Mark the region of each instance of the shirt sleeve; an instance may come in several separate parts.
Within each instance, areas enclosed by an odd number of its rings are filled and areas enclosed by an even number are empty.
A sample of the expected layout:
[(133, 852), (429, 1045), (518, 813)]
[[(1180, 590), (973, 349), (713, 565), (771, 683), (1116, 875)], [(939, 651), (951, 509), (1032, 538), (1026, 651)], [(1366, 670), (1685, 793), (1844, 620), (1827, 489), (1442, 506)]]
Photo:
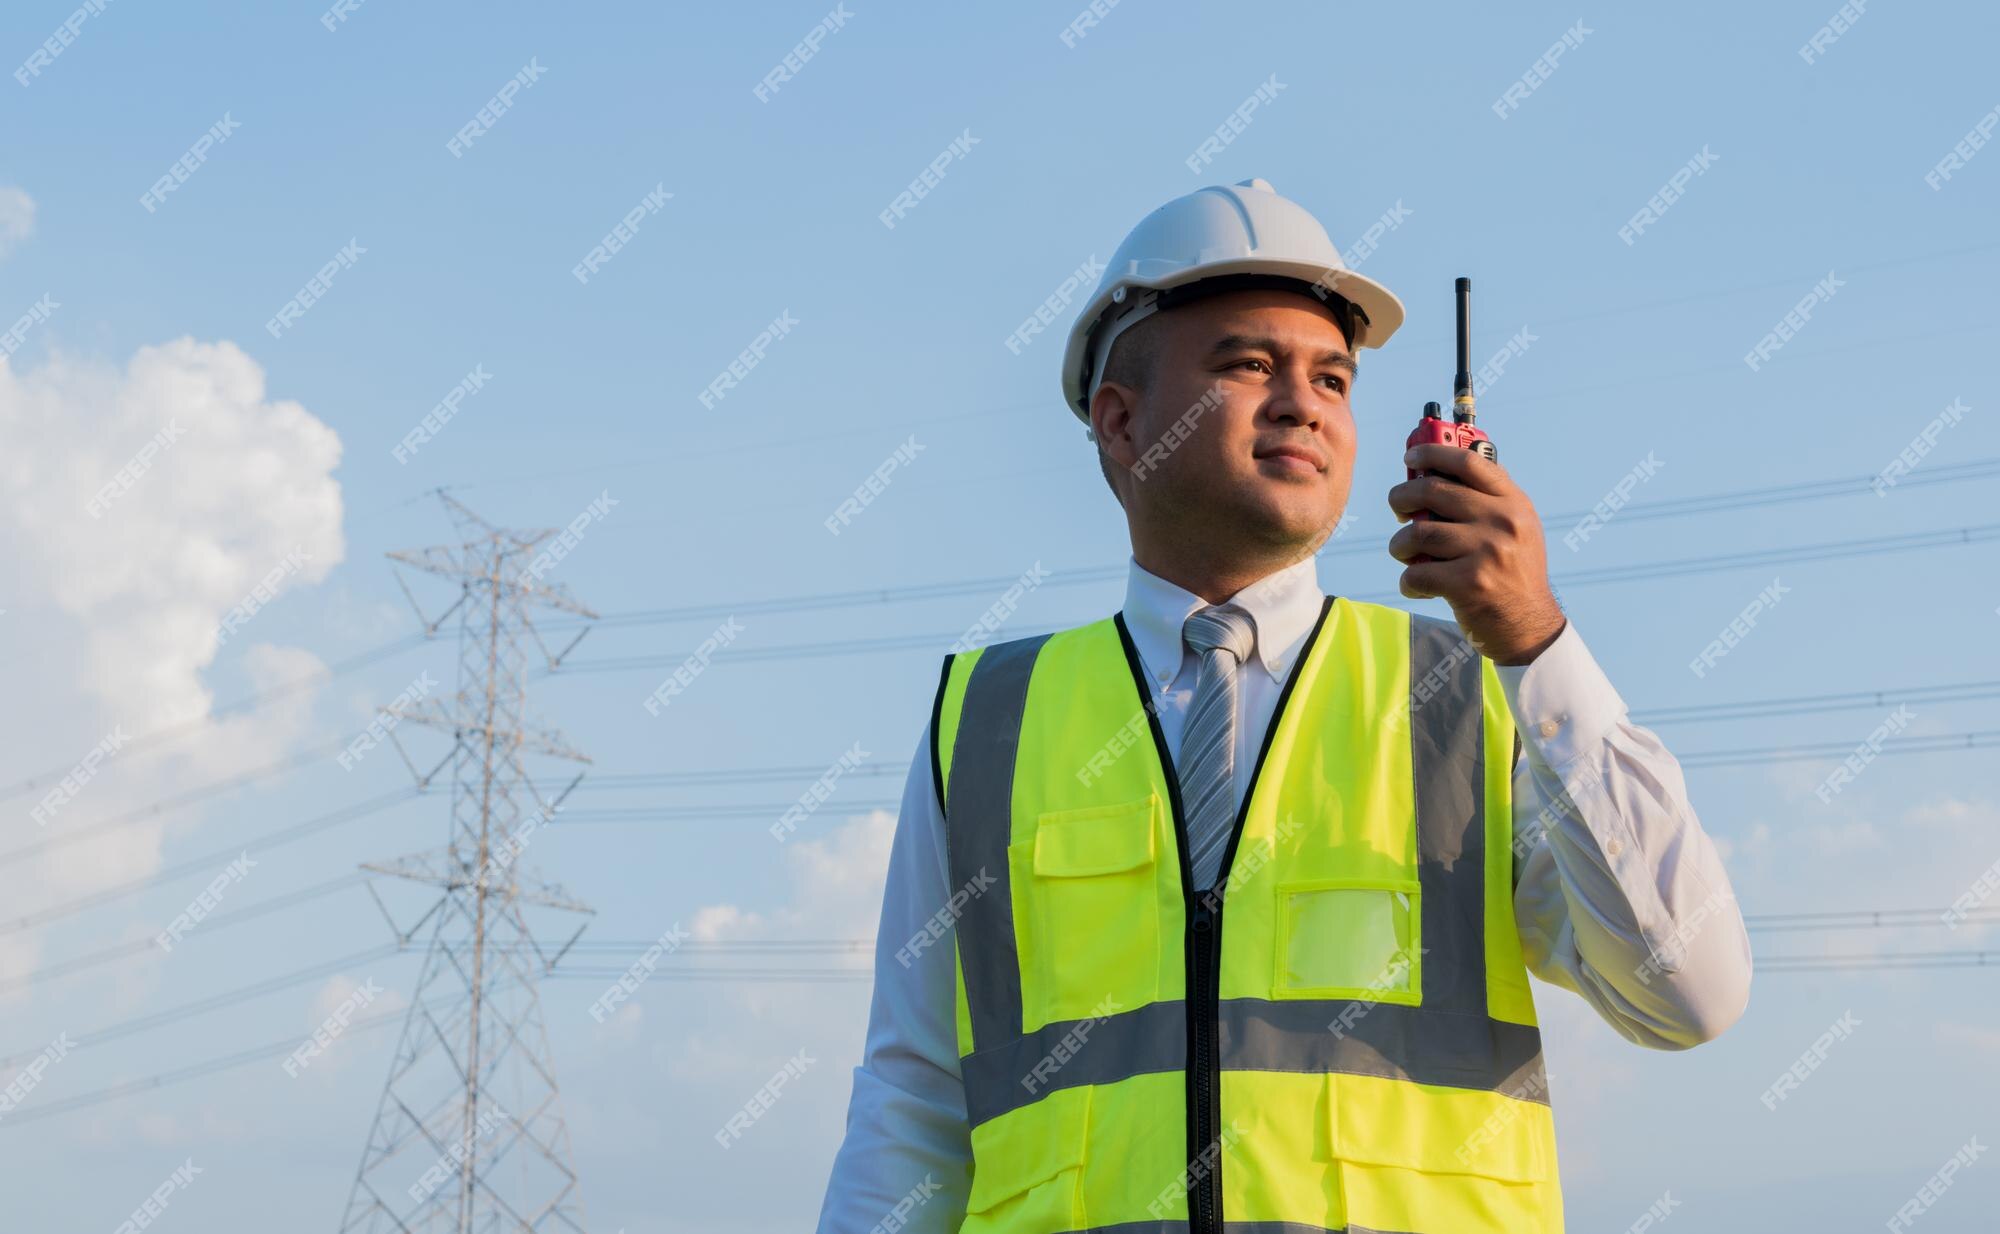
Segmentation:
[(1656, 1049), (1685, 1049), (1715, 1038), (1737, 1020), (1747, 1004), (1752, 964), (1747, 931), (1719, 854), (1689, 804), (1681, 767), (1655, 733), (1630, 721), (1626, 706), (1570, 624), (1549, 648), (1526, 666), (1495, 666), (1524, 747), (1514, 772), (1515, 908), (1525, 961), (1535, 975), (1578, 994), (1624, 1037)]
[(866, 1234), (880, 1227), (908, 1234), (947, 1234), (964, 1221), (972, 1158), (965, 1098), (957, 1051), (955, 934), (948, 908), (950, 892), (942, 813), (933, 784), (927, 724), (911, 761), (892, 847), (876, 941), (874, 986), (863, 1059), (855, 1069), (844, 1138), (833, 1165), (818, 1224), (819, 1234)]

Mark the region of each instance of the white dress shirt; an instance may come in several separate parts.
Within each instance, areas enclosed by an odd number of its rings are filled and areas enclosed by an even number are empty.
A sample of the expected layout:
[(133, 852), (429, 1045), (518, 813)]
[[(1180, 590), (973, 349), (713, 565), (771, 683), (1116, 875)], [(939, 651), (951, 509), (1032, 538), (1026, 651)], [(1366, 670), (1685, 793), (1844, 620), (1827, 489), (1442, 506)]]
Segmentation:
[[(1711, 1039), (1736, 1021), (1747, 1001), (1752, 959), (1748, 939), (1721, 860), (1687, 800), (1680, 766), (1653, 733), (1637, 725), (1571, 625), (1528, 666), (1495, 666), (1524, 749), (1514, 773), (1515, 913), (1526, 965), (1540, 978), (1578, 994), (1623, 1037), (1654, 1049), (1683, 1049)], [(905, 950), (951, 897), (943, 819), (932, 779), (927, 724), (911, 763), (892, 849), (877, 940), (873, 1000), (862, 1062), (855, 1070), (846, 1130), (821, 1211), (820, 1234), (868, 1234), (904, 1204), (898, 1229), (913, 1234), (956, 1231), (964, 1217), (972, 1157), (956, 1040), (954, 950), (948, 933), (936, 946)], [(1255, 654), (1240, 674), (1236, 791), (1239, 807), (1287, 673), (1310, 633), (1324, 600), (1313, 557), (1246, 586), (1229, 601), (1250, 613), (1255, 629)], [(1176, 750), (1200, 662), (1182, 643), (1182, 623), (1207, 602), (1131, 561), (1123, 615), (1155, 697), (1166, 748)]]

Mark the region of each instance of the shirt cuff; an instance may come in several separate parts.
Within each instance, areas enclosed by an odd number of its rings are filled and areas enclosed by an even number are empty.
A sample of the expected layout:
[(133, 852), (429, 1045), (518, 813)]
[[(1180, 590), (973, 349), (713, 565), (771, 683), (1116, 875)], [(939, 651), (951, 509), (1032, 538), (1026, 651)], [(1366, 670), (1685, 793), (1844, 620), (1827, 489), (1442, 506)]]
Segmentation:
[(1520, 734), (1549, 768), (1558, 770), (1603, 740), (1626, 715), (1626, 706), (1569, 621), (1552, 644), (1528, 664), (1493, 666)]

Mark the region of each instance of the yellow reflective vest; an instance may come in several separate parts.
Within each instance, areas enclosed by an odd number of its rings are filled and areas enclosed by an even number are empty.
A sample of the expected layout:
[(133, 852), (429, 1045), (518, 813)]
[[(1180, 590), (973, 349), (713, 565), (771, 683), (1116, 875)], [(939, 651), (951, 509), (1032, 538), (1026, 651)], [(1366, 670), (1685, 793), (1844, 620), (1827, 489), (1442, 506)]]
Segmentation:
[(1221, 1234), (1223, 1229), (1441, 1234), (1558, 1234), (1563, 1226), (1551, 1111), (1529, 983), (1512, 912), (1512, 722), (1494, 672), (1451, 624), (1330, 596), (1283, 689), (1213, 891), (1192, 891), (1179, 790), (1138, 655), (1121, 617), (947, 657), (934, 705), (931, 750), (957, 907), (957, 1035), (974, 1161), (964, 1232), (1054, 1234), (1107, 1228)]

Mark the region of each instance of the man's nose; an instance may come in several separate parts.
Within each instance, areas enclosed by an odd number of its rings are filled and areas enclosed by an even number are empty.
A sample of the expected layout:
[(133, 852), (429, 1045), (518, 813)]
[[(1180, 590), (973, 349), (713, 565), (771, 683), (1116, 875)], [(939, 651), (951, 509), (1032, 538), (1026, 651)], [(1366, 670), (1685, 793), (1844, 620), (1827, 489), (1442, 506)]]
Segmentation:
[(1295, 424), (1309, 428), (1317, 427), (1322, 412), (1315, 392), (1312, 387), (1311, 373), (1288, 370), (1277, 374), (1267, 386), (1267, 396), (1260, 413), (1274, 422)]

